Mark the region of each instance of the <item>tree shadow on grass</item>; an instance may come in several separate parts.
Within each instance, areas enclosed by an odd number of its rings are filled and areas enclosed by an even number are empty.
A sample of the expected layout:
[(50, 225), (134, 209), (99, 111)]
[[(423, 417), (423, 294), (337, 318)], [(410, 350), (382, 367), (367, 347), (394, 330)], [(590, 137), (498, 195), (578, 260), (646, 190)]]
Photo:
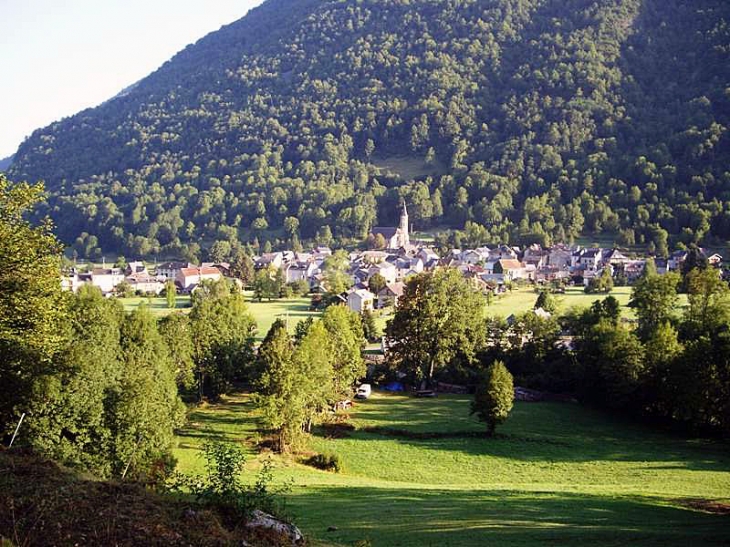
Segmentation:
[[(322, 487), (298, 490), (290, 496), (290, 507), (297, 523), (309, 534), (319, 539), (350, 545), (357, 541), (368, 540), (375, 546), (441, 546), (528, 545), (548, 544), (563, 545), (655, 545), (668, 546), (727, 545), (730, 540), (730, 521), (726, 515), (713, 515), (674, 506), (662, 505), (662, 501), (649, 498), (616, 498), (576, 494), (480, 490), (468, 491), (371, 488)], [(329, 526), (334, 526), (338, 530), (327, 532)]]
[(605, 461), (661, 463), (692, 470), (730, 471), (730, 448), (727, 443), (696, 439), (690, 439), (575, 404), (551, 402), (547, 403), (517, 403), (505, 424), (499, 427), (494, 438), (485, 437), (485, 425), (468, 416), (468, 398), (448, 397), (441, 400), (420, 400), (404, 398), (380, 397), (366, 402), (367, 407), (353, 411), (359, 429), (351, 437), (372, 442), (391, 440), (425, 449), (455, 451), (474, 456), (492, 456), (531, 462), (572, 462)]

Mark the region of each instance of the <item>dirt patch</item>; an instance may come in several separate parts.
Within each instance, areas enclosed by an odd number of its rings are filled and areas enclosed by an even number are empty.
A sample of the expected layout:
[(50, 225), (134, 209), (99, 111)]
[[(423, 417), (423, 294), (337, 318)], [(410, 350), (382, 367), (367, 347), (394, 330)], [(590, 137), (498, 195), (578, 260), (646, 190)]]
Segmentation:
[(692, 509), (720, 515), (730, 515), (730, 503), (706, 499), (681, 499), (677, 501), (682, 505)]

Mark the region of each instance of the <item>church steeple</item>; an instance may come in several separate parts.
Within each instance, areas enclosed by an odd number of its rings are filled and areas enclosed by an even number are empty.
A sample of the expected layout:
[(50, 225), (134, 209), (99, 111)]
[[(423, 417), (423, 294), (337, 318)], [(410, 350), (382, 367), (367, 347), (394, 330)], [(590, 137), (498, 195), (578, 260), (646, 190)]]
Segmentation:
[(408, 214), (406, 206), (405, 200), (403, 200), (403, 204), (402, 211), (400, 219), (400, 224), (399, 228), (401, 237), (401, 246), (406, 246), (410, 244), (409, 235), (409, 227)]

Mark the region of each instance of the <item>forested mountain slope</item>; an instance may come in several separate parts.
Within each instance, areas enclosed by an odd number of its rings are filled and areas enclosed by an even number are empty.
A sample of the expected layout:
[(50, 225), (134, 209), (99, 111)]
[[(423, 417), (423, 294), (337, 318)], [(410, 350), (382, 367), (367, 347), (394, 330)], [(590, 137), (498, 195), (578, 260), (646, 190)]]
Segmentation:
[(35, 132), (18, 150), (10, 174), (16, 181), (44, 179), (50, 192), (49, 213), (56, 219), (62, 239), (70, 243), (86, 232), (75, 244), (81, 253), (93, 254), (98, 246), (135, 255), (179, 250), (192, 242), (239, 239), (243, 241), (325, 239), (324, 225), (341, 238), (363, 238), (374, 223), (395, 223), (398, 199), (406, 198), (416, 228), (466, 225), (474, 243), (564, 240), (582, 233), (612, 233), (624, 244), (649, 243), (664, 253), (668, 233), (672, 242), (709, 242), (730, 239), (730, 2), (715, 0), (269, 0), (242, 19), (190, 46), (124, 95)]

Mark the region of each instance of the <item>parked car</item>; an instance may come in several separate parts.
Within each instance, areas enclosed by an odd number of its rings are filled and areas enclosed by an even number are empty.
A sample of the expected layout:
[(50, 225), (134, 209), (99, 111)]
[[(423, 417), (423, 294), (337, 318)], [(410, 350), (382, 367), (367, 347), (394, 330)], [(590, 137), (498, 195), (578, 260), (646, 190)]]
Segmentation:
[(357, 389), (355, 396), (355, 398), (360, 399), (367, 399), (370, 397), (372, 390), (370, 384), (361, 384)]

